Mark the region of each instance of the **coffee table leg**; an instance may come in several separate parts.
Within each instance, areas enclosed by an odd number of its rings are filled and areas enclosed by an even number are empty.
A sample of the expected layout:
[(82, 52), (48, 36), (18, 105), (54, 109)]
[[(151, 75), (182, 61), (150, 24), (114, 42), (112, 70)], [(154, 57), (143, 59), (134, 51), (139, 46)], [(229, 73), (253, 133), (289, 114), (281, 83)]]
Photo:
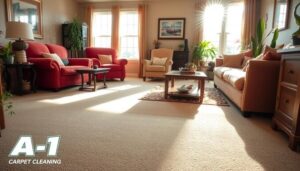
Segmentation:
[(107, 88), (106, 81), (106, 72), (105, 74), (104, 72), (103, 77), (104, 88)]
[(88, 85), (91, 86), (92, 78), (91, 79), (92, 75), (89, 71), (88, 75), (89, 79), (88, 77)]
[(200, 102), (202, 102), (204, 97), (205, 84), (205, 80), (203, 79), (200, 80), (201, 86), (200, 84), (201, 88), (200, 91), (201, 89)]
[(174, 87), (174, 83), (175, 79), (174, 77), (172, 78), (171, 79), (171, 87)]
[(94, 87), (94, 91), (96, 91), (97, 88), (96, 83), (96, 74), (93, 74)]
[(167, 99), (168, 97), (169, 81), (169, 77), (166, 76), (165, 79), (165, 87), (164, 98)]
[(80, 90), (84, 89), (84, 77), (83, 73), (80, 73), (81, 77), (81, 86)]

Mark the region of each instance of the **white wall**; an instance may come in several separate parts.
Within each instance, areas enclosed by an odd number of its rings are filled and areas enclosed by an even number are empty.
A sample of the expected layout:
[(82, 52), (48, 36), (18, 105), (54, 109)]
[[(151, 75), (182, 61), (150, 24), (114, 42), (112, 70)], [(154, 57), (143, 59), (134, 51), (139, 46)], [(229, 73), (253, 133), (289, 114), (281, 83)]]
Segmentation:
[[(287, 44), (292, 42), (292, 35), (296, 30), (297, 32), (298, 27), (295, 22), (293, 14), (294, 9), (297, 4), (300, 3), (300, 0), (291, 0), (292, 3), (290, 7), (289, 21), (289, 25), (288, 29), (284, 30), (279, 32), (279, 37), (277, 42), (278, 46), (280, 44)], [(268, 32), (273, 29), (272, 28), (274, 8), (274, 0), (262, 0), (261, 3), (261, 17), (265, 18), (266, 15), (268, 15), (267, 28), (267, 32)], [(268, 40), (268, 42), (270, 42), (272, 37), (271, 35)]]
[[(52, 43), (61, 44), (61, 25), (65, 22), (70, 21), (74, 18), (77, 17), (77, 2), (73, 0), (43, 0), (42, 14), (43, 18), (43, 28), (44, 38), (35, 41), (39, 41), (47, 43)], [(5, 34), (6, 19), (5, 0), (0, 0), (0, 31), (4, 32), (0, 36), (0, 44), (6, 43), (7, 41), (5, 38)]]

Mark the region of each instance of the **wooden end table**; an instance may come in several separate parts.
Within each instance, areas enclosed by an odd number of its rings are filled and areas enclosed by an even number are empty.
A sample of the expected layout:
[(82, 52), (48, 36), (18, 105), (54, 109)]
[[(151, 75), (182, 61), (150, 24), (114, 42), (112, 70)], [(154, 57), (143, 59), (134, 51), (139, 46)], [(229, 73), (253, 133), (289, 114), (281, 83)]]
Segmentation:
[[(179, 71), (171, 71), (165, 74), (165, 87), (164, 98), (167, 99), (171, 96), (183, 97), (190, 98), (198, 98), (200, 103), (201, 102), (202, 102), (204, 97), (205, 81), (207, 79), (207, 75), (203, 72), (196, 71), (195, 73), (189, 74), (184, 74)], [(198, 87), (195, 89), (191, 90), (191, 92), (189, 93), (171, 92), (169, 92), (169, 83), (171, 80), (171, 86), (173, 89), (174, 85), (175, 79), (188, 79), (197, 80), (198, 82)]]
[[(92, 89), (90, 90), (96, 91), (98, 89), (105, 88), (107, 87), (106, 82), (106, 74), (109, 72), (110, 68), (95, 68), (97, 69), (89, 68), (84, 68), (80, 69), (76, 69), (76, 72), (80, 74), (81, 76), (81, 88), (80, 86), (79, 90), (87, 90)], [(103, 82), (104, 86), (102, 87), (97, 87), (96, 80), (97, 82), (97, 78), (96, 78), (98, 74), (103, 74)], [(84, 74), (88, 74), (89, 79), (87, 84), (89, 85), (87, 86), (85, 86), (84, 83)], [(93, 79), (93, 86), (92, 88), (90, 87), (92, 82), (92, 77)]]
[[(5, 67), (4, 74), (7, 85), (7, 90), (12, 92), (18, 95), (22, 95), (26, 93), (23, 87), (24, 73), (25, 70), (28, 70), (31, 76), (29, 82), (30, 82), (31, 90), (32, 92), (36, 92), (36, 88), (35, 84), (36, 80), (36, 72), (35, 67), (33, 63), (24, 63), (20, 64), (5, 64)], [(12, 78), (16, 78), (16, 85), (15, 89), (11, 90), (10, 90), (11, 86), (11, 82)], [(9, 70), (13, 70), (12, 69), (16, 71), (12, 73), (16, 75), (11, 75), (9, 72)]]

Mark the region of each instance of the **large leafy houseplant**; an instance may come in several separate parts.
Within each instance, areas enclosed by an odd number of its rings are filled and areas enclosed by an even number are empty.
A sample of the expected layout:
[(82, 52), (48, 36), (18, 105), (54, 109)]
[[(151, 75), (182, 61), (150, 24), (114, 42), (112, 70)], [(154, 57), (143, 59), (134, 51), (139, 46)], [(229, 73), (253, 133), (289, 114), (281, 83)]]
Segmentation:
[(294, 11), (294, 16), (296, 24), (299, 26), (298, 30), (292, 34), (293, 42), (294, 45), (299, 45), (300, 43), (300, 17), (297, 13), (297, 10), (300, 5), (300, 3), (298, 3), (295, 8)]
[(212, 61), (216, 56), (217, 50), (215, 46), (209, 41), (202, 41), (198, 43), (199, 44), (195, 46), (193, 53), (193, 61), (196, 65), (201, 66), (203, 65), (205, 61), (210, 58)]
[(76, 56), (78, 56), (78, 51), (82, 50), (83, 46), (82, 41), (82, 35), (81, 24), (77, 19), (73, 19), (73, 21), (69, 24), (68, 28), (69, 32), (69, 37), (70, 47), (73, 52), (75, 52)]
[(273, 33), (273, 37), (271, 42), (270, 47), (274, 48), (276, 47), (276, 43), (279, 35), (279, 30), (278, 28), (274, 28), (276, 29), (270, 31), (266, 36), (265, 38), (264, 36), (266, 27), (266, 23), (265, 23), (264, 19), (260, 19), (257, 25), (256, 29), (256, 33), (255, 37), (252, 37), (251, 40), (251, 46), (254, 57), (255, 57), (259, 56), (262, 52), (265, 40)]

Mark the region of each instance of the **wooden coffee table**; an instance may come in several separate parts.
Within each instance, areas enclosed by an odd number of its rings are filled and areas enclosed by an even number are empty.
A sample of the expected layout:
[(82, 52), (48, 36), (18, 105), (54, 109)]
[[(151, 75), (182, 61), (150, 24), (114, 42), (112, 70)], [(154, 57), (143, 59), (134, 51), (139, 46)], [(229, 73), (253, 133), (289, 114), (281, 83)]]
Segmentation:
[[(83, 68), (81, 69), (76, 69), (76, 72), (80, 74), (81, 76), (81, 88), (80, 86), (79, 90), (86, 90), (90, 89), (94, 91), (101, 88), (105, 88), (107, 87), (106, 82), (106, 74), (109, 72), (110, 68), (95, 68), (97, 69), (89, 68)], [(104, 86), (102, 87), (97, 87), (96, 83), (97, 79), (96, 76), (99, 74), (103, 74), (103, 80)], [(89, 78), (88, 84), (86, 87), (84, 84), (84, 74), (88, 74)], [(93, 79), (93, 86), (91, 89), (90, 85), (91, 87), (92, 77)]]
[[(205, 81), (207, 79), (207, 75), (203, 72), (196, 71), (195, 73), (190, 74), (186, 74), (182, 73), (179, 71), (171, 71), (165, 74), (165, 90), (164, 95), (165, 99), (167, 99), (171, 96), (176, 96), (185, 98), (198, 98), (200, 103), (201, 102), (202, 102), (204, 97)], [(173, 91), (169, 92), (169, 83), (171, 80), (171, 88), (174, 88), (174, 85), (175, 79), (182, 79), (197, 80), (198, 82), (198, 86), (190, 91), (189, 93), (181, 93), (177, 91)]]

